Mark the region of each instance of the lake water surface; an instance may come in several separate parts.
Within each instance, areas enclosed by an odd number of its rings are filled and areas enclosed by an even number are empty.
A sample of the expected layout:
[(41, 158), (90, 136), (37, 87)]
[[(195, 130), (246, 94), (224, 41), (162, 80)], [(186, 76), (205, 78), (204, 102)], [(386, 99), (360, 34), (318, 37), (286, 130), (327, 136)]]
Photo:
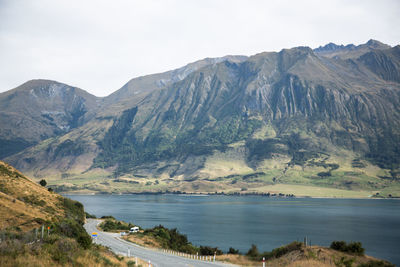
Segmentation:
[(84, 204), (86, 211), (99, 217), (105, 215), (111, 215), (120, 220), (134, 223), (144, 228), (148, 228), (161, 224), (169, 228), (176, 228), (182, 233), (186, 234), (191, 242), (196, 245), (202, 245), (217, 246), (226, 252), (232, 246), (245, 254), (252, 244), (256, 244), (260, 251), (266, 251), (297, 240), (302, 241), (306, 235), (313, 244), (328, 246), (334, 240), (361, 241), (368, 255), (388, 260), (395, 264), (400, 266), (400, 201), (393, 199), (374, 200), (370, 199), (348, 199), (272, 198), (257, 196), (205, 196), (171, 195), (69, 195), (67, 196)]

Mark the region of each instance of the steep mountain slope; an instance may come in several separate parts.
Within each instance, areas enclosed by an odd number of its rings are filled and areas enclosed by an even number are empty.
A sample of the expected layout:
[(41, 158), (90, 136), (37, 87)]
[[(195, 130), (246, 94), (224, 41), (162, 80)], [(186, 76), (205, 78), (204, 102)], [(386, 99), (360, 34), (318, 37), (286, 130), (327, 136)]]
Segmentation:
[(13, 154), (48, 138), (64, 134), (72, 129), (83, 125), (93, 117), (98, 106), (100, 99), (80, 89), (53, 81), (45, 80), (32, 80), (12, 90), (0, 94), (0, 159)]
[[(103, 178), (104, 187), (93, 187), (102, 190), (113, 181), (107, 175), (124, 178), (123, 183), (138, 183), (141, 177), (165, 181), (155, 188), (161, 190), (169, 188), (169, 183), (181, 182), (178, 187), (187, 191), (210, 190), (218, 191), (226, 187), (240, 189), (278, 183), (305, 184), (356, 190), (363, 189), (378, 191), (388, 187), (391, 182), (397, 183), (400, 163), (400, 121), (399, 46), (389, 49), (373, 40), (366, 44), (357, 46), (353, 55), (348, 51), (345, 57), (322, 54), (307, 47), (285, 49), (279, 52), (263, 53), (247, 58), (227, 58), (220, 62), (202, 65), (182, 78), (166, 82), (160, 88), (155, 81), (147, 80), (148, 87), (134, 80), (109, 99), (112, 103), (89, 122), (64, 136), (28, 150), (7, 160), (37, 176), (52, 173), (59, 183), (60, 173), (64, 173), (64, 178), (81, 176)], [(90, 187), (94, 179), (89, 183), (85, 180), (83, 187)], [(184, 181), (192, 181), (192, 186), (186, 187)], [(142, 95), (141, 88), (152, 88)], [(218, 182), (206, 189), (207, 182)], [(124, 100), (118, 101), (118, 93)], [(74, 160), (82, 164), (77, 167)]]
[(390, 81), (398, 83), (400, 82), (400, 46), (397, 46), (392, 49), (380, 50), (371, 51), (362, 55), (358, 60), (363, 63), (369, 70), (383, 80)]
[(248, 58), (245, 56), (224, 56), (226, 57), (214, 58), (208, 58), (191, 63), (185, 66), (171, 71), (134, 78), (127, 83), (120, 89), (105, 98), (105, 106), (108, 106), (112, 114), (115, 114), (117, 110), (129, 108), (132, 104), (131, 101), (136, 101), (155, 91), (164, 89), (168, 86), (185, 78), (191, 73), (199, 69), (209, 65), (214, 65), (223, 61), (242, 62)]

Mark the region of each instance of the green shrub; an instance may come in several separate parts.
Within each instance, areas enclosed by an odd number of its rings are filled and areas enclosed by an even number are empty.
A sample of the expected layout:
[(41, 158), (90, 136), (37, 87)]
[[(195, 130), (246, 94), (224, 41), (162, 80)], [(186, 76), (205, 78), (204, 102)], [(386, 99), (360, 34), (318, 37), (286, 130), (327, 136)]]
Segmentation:
[(112, 216), (108, 215), (106, 216), (102, 216), (101, 219), (110, 219), (117, 220)]
[(103, 257), (103, 261), (105, 266), (113, 266), (112, 262), (107, 258)]
[(94, 215), (90, 214), (87, 212), (85, 212), (85, 214), (86, 218), (90, 218), (94, 219), (98, 218)]
[(365, 263), (359, 265), (358, 267), (394, 267), (396, 266), (392, 264), (387, 262), (376, 260), (370, 260), (369, 262)]
[(90, 248), (90, 247), (92, 243), (92, 238), (86, 233), (84, 234), (80, 234), (77, 239), (77, 241), (81, 246), (82, 248), (86, 249)]
[(124, 258), (124, 256), (116, 255), (114, 256), (116, 257), (118, 261), (122, 261)]
[(271, 252), (264, 252), (261, 256), (266, 258), (267, 259), (274, 258), (278, 258), (292, 251), (295, 251), (301, 249), (303, 245), (301, 242), (296, 242), (296, 241), (289, 244), (288, 245), (273, 249)]
[(117, 221), (113, 219), (106, 219), (105, 221), (100, 224), (100, 228), (106, 231), (123, 230), (131, 230), (129, 229), (133, 227), (133, 224), (129, 223), (130, 224), (124, 223), (120, 222), (122, 221)]
[(235, 249), (232, 247), (230, 247), (228, 251), (228, 254), (239, 254), (239, 250)]
[(257, 247), (255, 246), (257, 245), (252, 244), (251, 248), (250, 248), (246, 254), (246, 256), (247, 256), (254, 259), (259, 258), (260, 253), (259, 252)]
[(194, 247), (188, 240), (186, 235), (181, 234), (177, 229), (169, 229), (161, 225), (160, 225), (150, 229), (146, 229), (143, 234), (155, 237), (161, 244), (165, 248), (186, 253), (194, 254), (194, 253), (198, 252), (198, 248)]
[(221, 255), (224, 253), (219, 249), (217, 248), (219, 247), (213, 247), (215, 248), (208, 246), (200, 246), (199, 252), (201, 252), (198, 254), (203, 255), (214, 255), (215, 252), (216, 254), (217, 255)]
[(353, 253), (357, 255), (364, 255), (365, 250), (362, 246), (361, 242), (352, 242), (348, 244), (348, 252)]
[(254, 243), (246, 254), (247, 257), (254, 260), (258, 260), (263, 257), (265, 257), (265, 259), (278, 258), (292, 251), (298, 250), (302, 248), (302, 243), (300, 242), (293, 242), (289, 244), (288, 245), (273, 249), (271, 252), (265, 252), (261, 254), (259, 252), (255, 244), (254, 246)]
[(83, 206), (80, 202), (72, 200), (68, 198), (63, 198), (63, 204), (64, 208), (66, 211), (66, 218), (76, 220), (79, 224), (83, 225), (85, 220), (85, 214)]
[(360, 255), (364, 255), (365, 250), (362, 246), (361, 242), (351, 242), (348, 244), (344, 241), (333, 241), (331, 244), (330, 248), (339, 251), (353, 254)]
[(136, 261), (128, 261), (127, 263), (127, 267), (134, 267), (136, 263), (134, 262)]
[(52, 255), (52, 259), (58, 262), (63, 265), (74, 262), (74, 257), (75, 257), (79, 250), (79, 249), (75, 240), (67, 238), (60, 238), (60, 239), (55, 242), (55, 243), (51, 245), (45, 246), (45, 249), (48, 250), (50, 255)]
[(345, 241), (333, 241), (330, 246), (330, 248), (338, 251), (345, 251), (347, 247), (347, 245)]
[(64, 219), (64, 220), (57, 224), (53, 225), (54, 232), (72, 238), (76, 239), (76, 240), (82, 248), (86, 249), (90, 247), (92, 240), (90, 236), (87, 233), (83, 226), (76, 221), (71, 219)]
[(331, 172), (319, 172), (317, 175), (321, 177), (327, 177), (331, 176)]

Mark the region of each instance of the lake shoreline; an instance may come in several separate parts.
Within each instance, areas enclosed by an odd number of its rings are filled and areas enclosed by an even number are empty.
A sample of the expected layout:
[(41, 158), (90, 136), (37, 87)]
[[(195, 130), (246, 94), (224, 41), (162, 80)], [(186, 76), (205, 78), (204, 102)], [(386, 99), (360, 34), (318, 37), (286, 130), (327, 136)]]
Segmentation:
[(380, 200), (395, 199), (400, 200), (400, 197), (348, 197), (312, 196), (296, 196), (293, 194), (287, 195), (283, 195), (263, 193), (203, 193), (181, 192), (141, 192), (121, 193), (95, 192), (91, 193), (83, 192), (82, 193), (78, 192), (58, 192), (62, 195), (66, 196), (71, 195), (85, 196), (89, 196), (114, 195), (112, 196), (121, 195), (170, 195), (193, 196), (203, 197), (212, 196), (232, 196), (241, 197), (256, 196), (276, 199), (274, 198), (289, 199), (349, 199), (360, 199), (364, 200), (367, 199), (376, 200)]

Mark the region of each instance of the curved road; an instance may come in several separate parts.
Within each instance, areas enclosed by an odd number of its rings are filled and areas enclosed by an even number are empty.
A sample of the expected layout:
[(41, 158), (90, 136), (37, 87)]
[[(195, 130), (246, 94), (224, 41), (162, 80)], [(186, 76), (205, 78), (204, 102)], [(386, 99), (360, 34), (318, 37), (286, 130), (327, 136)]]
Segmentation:
[(220, 266), (227, 267), (236, 265), (231, 265), (218, 262), (209, 262), (186, 258), (162, 252), (162, 251), (145, 248), (140, 246), (124, 240), (120, 238), (118, 233), (108, 233), (99, 231), (96, 226), (101, 222), (101, 220), (87, 219), (87, 222), (84, 226), (89, 235), (94, 232), (98, 232), (98, 237), (94, 241), (94, 242), (102, 245), (108, 247), (117, 254), (127, 255), (129, 248), (131, 257), (137, 257), (147, 261), (151, 260), (152, 266), (163, 267), (212, 267)]

